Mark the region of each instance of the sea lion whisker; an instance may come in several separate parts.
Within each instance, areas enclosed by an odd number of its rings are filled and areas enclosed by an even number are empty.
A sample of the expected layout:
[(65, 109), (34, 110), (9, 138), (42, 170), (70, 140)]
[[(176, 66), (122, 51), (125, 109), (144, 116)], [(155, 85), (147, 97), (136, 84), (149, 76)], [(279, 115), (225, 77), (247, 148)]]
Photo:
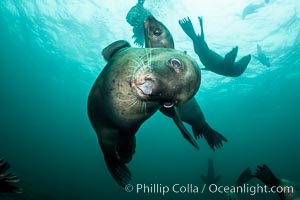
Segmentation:
[[(132, 73), (127, 76), (124, 77), (128, 80), (131, 80), (134, 74), (134, 73)], [(134, 72), (134, 70), (132, 71)]]
[(139, 54), (135, 53), (136, 57), (136, 59), (129, 59), (132, 61), (136, 63), (138, 67), (136, 68), (139, 68), (144, 65), (144, 62), (142, 58)]
[(149, 57), (149, 62), (148, 64), (151, 68), (152, 62), (152, 50), (150, 48)]
[(137, 62), (140, 64), (138, 65), (139, 67), (145, 65), (144, 60), (140, 57), (139, 57), (136, 62)]
[(128, 99), (123, 99), (119, 98), (118, 100), (122, 102), (130, 102), (130, 104), (134, 102), (136, 100), (134, 98)]
[(138, 60), (142, 65), (143, 63), (143, 59), (141, 58), (143, 58), (140, 54), (136, 53), (135, 52), (136, 58), (135, 60)]
[(140, 109), (140, 112), (143, 113), (143, 108), (144, 104), (143, 106), (143, 101), (141, 101), (139, 102), (140, 106), (139, 105)]
[(128, 109), (130, 109), (135, 106), (138, 102), (138, 100), (136, 99), (131, 103), (129, 104)]
[(147, 105), (146, 101), (142, 101), (142, 109), (143, 109), (146, 111), (143, 113), (147, 114)]
[(148, 48), (145, 48), (146, 62), (147, 60), (146, 64), (147, 66), (151, 66), (152, 60), (152, 53), (150, 48), (148, 52)]
[(147, 65), (143, 65), (140, 69), (141, 73), (147, 73), (152, 72), (152, 68), (151, 67)]
[(128, 66), (134, 68), (138, 68), (142, 66), (144, 64), (141, 62), (139, 62), (135, 59), (128, 59), (131, 61), (135, 63), (138, 67), (137, 67), (133, 65), (134, 66)]

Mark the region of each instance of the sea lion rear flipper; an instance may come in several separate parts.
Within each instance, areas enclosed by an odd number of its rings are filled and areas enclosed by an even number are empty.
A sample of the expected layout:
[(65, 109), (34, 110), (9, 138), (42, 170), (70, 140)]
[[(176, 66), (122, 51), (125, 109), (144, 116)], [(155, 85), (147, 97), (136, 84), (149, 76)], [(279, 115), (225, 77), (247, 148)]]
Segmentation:
[(177, 110), (175, 106), (171, 107), (173, 108), (163, 108), (165, 107), (160, 108), (161, 113), (162, 112), (173, 119), (176, 125), (180, 130), (184, 138), (188, 140), (196, 149), (199, 149), (199, 147), (197, 143), (190, 133), (189, 132), (185, 127), (181, 120)]
[(193, 132), (201, 136), (203, 134), (209, 146), (214, 150), (216, 149), (214, 148), (219, 148), (223, 146), (223, 141), (226, 142), (228, 141), (225, 137), (213, 129), (206, 123), (202, 129), (200, 130), (196, 130), (194, 126), (193, 128)]
[(229, 52), (225, 55), (224, 61), (227, 65), (232, 66), (234, 63), (237, 55), (238, 49), (237, 45), (236, 47), (235, 47)]
[(118, 160), (112, 159), (111, 158), (106, 156), (105, 159), (106, 164), (112, 176), (118, 184), (122, 187), (124, 187), (130, 182), (131, 178), (131, 173), (127, 166), (124, 164), (119, 162)]
[(234, 63), (233, 71), (234, 70), (233, 76), (235, 76), (236, 77), (241, 75), (246, 69), (251, 59), (251, 55), (250, 54), (248, 55), (243, 57), (238, 61)]
[(236, 181), (235, 185), (237, 186), (241, 186), (253, 178), (250, 168), (249, 167), (245, 169), (240, 175)]
[(111, 57), (117, 52), (121, 49), (124, 48), (130, 47), (130, 45), (127, 41), (123, 40), (119, 40), (117, 41), (112, 43), (106, 47), (102, 50), (102, 54), (106, 61), (110, 60)]
[(195, 39), (197, 36), (191, 21), (189, 17), (185, 18), (184, 18), (180, 20), (179, 19), (179, 23), (184, 32), (193, 40), (195, 40)]

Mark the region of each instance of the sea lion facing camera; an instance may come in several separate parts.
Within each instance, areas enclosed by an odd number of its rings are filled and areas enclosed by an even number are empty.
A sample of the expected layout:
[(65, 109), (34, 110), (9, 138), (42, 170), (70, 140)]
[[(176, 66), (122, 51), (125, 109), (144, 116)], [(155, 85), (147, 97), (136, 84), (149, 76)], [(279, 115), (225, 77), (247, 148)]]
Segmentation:
[[(224, 141), (227, 142), (227, 139), (222, 135), (216, 131), (207, 123), (203, 113), (199, 105), (194, 97), (185, 103), (178, 106), (177, 111), (179, 113), (176, 113), (170, 109), (167, 109), (163, 107), (160, 108), (160, 111), (164, 114), (172, 118), (175, 122), (178, 127), (183, 134), (188, 135), (188, 131), (185, 127), (182, 122), (183, 121), (191, 125), (195, 138), (204, 137), (209, 145), (213, 150), (222, 146)], [(149, 47), (174, 48), (174, 41), (172, 36), (170, 32), (165, 25), (156, 19), (152, 16), (148, 16), (144, 22), (144, 26), (145, 42), (146, 48)]]
[[(119, 185), (124, 186), (128, 183), (131, 178), (130, 172), (125, 164), (130, 162), (135, 151), (135, 135), (140, 126), (161, 107), (170, 108), (175, 108), (193, 97), (199, 88), (201, 77), (199, 67), (193, 59), (184, 53), (173, 49), (158, 48), (146, 49), (128, 47), (128, 43), (123, 41), (117, 41), (104, 49), (103, 54), (108, 62), (96, 80), (90, 92), (88, 99), (88, 112), (91, 123), (98, 136), (99, 143), (103, 153), (108, 168), (110, 172)], [(197, 148), (197, 144), (191, 135), (183, 135)]]

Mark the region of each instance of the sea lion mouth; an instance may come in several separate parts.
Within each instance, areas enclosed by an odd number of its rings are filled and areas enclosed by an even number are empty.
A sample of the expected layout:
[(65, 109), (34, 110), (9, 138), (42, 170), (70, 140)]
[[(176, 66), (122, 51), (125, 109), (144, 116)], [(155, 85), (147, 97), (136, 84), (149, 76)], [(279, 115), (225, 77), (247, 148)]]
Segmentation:
[(163, 106), (166, 108), (172, 108), (174, 105), (174, 103), (170, 102), (167, 102), (163, 103)]
[(149, 80), (147, 80), (144, 82), (145, 83), (139, 84), (136, 86), (142, 91), (144, 95), (151, 95), (153, 90), (154, 85), (153, 81)]

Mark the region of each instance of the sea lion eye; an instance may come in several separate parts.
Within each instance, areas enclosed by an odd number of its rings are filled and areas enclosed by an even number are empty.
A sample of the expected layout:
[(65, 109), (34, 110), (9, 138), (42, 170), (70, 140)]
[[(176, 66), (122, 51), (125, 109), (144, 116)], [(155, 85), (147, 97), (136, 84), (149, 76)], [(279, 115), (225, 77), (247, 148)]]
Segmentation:
[(161, 29), (157, 28), (156, 28), (153, 33), (154, 33), (155, 36), (160, 36), (162, 32)]
[(176, 72), (179, 72), (182, 67), (182, 64), (180, 60), (175, 58), (171, 59), (169, 61), (169, 66), (173, 68)]

